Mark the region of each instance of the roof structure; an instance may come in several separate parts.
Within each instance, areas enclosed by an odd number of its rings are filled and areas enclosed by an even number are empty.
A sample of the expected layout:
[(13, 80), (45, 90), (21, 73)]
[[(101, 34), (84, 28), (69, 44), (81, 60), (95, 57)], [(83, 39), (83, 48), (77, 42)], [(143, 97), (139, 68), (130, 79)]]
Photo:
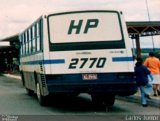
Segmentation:
[(134, 38), (136, 37), (134, 36), (138, 36), (137, 35), (141, 37), (146, 36), (151, 36), (160, 35), (160, 21), (132, 21), (134, 22), (129, 21), (131, 22), (126, 22), (127, 28), (129, 35), (129, 37)]
[(19, 43), (18, 34), (14, 34), (16, 35), (10, 36), (0, 40), (0, 42), (9, 42), (10, 44), (10, 46), (0, 46), (0, 50), (6, 49), (4, 50), (8, 49), (12, 49), (14, 47), (19, 46)]
[(160, 35), (160, 21), (136, 21), (132, 22), (126, 22), (128, 33), (130, 38), (135, 39), (136, 47), (136, 55), (137, 57), (141, 57), (141, 52), (140, 41), (140, 37), (147, 36), (151, 36)]

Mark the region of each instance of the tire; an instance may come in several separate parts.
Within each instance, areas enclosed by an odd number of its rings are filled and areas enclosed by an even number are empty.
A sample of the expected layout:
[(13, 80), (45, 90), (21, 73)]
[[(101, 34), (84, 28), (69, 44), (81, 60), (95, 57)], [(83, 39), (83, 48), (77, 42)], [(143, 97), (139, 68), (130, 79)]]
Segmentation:
[(103, 104), (103, 100), (101, 95), (96, 94), (92, 94), (91, 96), (93, 105), (93, 108), (97, 110), (105, 108), (105, 106)]
[(115, 95), (106, 95), (104, 99), (104, 102), (107, 107), (112, 106), (114, 105), (115, 99)]
[(46, 101), (47, 103), (46, 99), (47, 101), (47, 96), (42, 96), (41, 91), (40, 84), (38, 82), (36, 85), (36, 93), (38, 101), (41, 106), (46, 106)]
[(21, 81), (23, 86), (25, 86), (25, 84), (24, 75), (22, 71), (20, 72), (21, 76)]
[(93, 94), (91, 95), (92, 101), (92, 102), (94, 106), (95, 109), (102, 109), (108, 107), (113, 106), (115, 101), (115, 95), (100, 94)]
[(22, 84), (25, 88), (26, 89), (26, 93), (30, 96), (32, 96), (34, 93), (34, 91), (30, 89), (26, 88), (24, 76), (24, 74), (21, 70), (21, 78)]
[(34, 93), (34, 91), (27, 88), (26, 87), (26, 91), (29, 96), (32, 96)]

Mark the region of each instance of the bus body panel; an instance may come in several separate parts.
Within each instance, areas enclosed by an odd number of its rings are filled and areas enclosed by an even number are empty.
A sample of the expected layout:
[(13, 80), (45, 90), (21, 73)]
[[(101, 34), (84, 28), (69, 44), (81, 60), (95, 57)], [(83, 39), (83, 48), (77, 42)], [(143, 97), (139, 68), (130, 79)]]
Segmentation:
[[(47, 69), (51, 69), (51, 74), (66, 74), (85, 73), (100, 73), (119, 72), (133, 72), (133, 68), (134, 64), (133, 63), (133, 59), (131, 55), (128, 55), (125, 49), (117, 50), (113, 49), (115, 50), (95, 50), (89, 51), (91, 50), (80, 51), (76, 51), (58, 52), (50, 52), (50, 62), (46, 62), (46, 66), (48, 63), (52, 67)], [(131, 67), (132, 65), (132, 69)]]

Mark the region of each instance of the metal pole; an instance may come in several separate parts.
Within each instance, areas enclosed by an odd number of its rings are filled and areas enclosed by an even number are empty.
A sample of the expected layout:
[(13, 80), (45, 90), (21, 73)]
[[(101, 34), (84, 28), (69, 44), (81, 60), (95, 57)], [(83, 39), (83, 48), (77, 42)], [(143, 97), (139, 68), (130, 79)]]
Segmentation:
[[(149, 23), (151, 21), (150, 17), (148, 4), (148, 0), (145, 0), (146, 4), (147, 12)], [(155, 51), (155, 48), (154, 39), (151, 33), (152, 43), (153, 47), (153, 51)]]
[(137, 35), (135, 36), (136, 42), (136, 46), (137, 56), (138, 58), (141, 57), (141, 53), (140, 40), (138, 39), (140, 39), (139, 35)]

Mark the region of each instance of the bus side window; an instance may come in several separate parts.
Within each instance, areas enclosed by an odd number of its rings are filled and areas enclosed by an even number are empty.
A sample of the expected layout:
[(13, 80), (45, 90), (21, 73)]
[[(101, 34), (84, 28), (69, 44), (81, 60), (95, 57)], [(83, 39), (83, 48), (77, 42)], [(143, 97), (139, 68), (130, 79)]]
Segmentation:
[(24, 55), (23, 54), (23, 36), (21, 34), (20, 39), (20, 56)]
[(32, 48), (31, 37), (31, 29), (28, 29), (28, 42), (29, 46), (28, 44), (29, 48), (28, 53), (30, 54), (32, 52)]
[(36, 25), (32, 26), (32, 51), (33, 53), (36, 52), (36, 37), (35, 26)]
[(25, 33), (23, 33), (23, 55), (26, 55), (26, 40)]
[(29, 46), (28, 41), (28, 32), (26, 30), (25, 35), (25, 41), (26, 49), (25, 47), (26, 51), (26, 56), (28, 54), (28, 50)]
[(37, 42), (36, 40), (37, 51), (40, 51), (40, 27), (39, 23), (40, 23), (39, 21), (36, 25), (36, 38)]

